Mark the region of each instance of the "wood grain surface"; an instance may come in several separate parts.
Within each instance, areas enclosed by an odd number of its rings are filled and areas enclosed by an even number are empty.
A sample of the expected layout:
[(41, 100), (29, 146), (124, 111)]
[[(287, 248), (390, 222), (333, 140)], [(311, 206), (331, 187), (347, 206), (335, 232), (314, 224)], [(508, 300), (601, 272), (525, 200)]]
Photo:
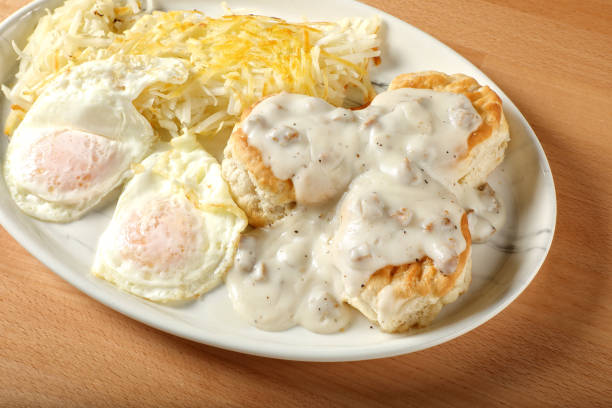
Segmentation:
[[(573, 1), (481, 0), (417, 1), (365, 0), (371, 4), (410, 23), (440, 39), (476, 64), (508, 94), (530, 122), (548, 155), (557, 189), (558, 219), (556, 234), (549, 256), (537, 277), (521, 296), (498, 316), (475, 330), (446, 344), (400, 357), (353, 363), (303, 363), (260, 358), (212, 348), (168, 335), (130, 319), (94, 301), (54, 275), (0, 228), (0, 406), (112, 406), (369, 406), (455, 407), (459, 406), (566, 407), (612, 407), (612, 123), (612, 3), (608, 0)], [(27, 2), (0, 0), (0, 20)]]

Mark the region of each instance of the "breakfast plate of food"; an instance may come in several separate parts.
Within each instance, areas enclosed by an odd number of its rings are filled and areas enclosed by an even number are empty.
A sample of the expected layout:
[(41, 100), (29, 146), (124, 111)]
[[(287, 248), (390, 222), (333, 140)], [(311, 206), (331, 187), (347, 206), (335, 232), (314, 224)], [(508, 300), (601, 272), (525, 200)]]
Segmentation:
[(507, 307), (535, 277), (551, 245), (556, 219), (555, 188), (546, 157), (534, 133), (516, 106), (486, 75), (451, 49), (415, 27), (371, 7), (349, 0), (316, 0), (287, 6), (283, 1), (218, 1), (44, 0), (27, 5), (0, 24), (0, 72), (3, 137), (1, 141), (0, 222), (13, 237), (54, 272), (91, 297), (124, 314), (163, 331), (220, 348), (275, 358), (316, 361), (360, 360), (404, 354), (440, 344), (477, 327)]

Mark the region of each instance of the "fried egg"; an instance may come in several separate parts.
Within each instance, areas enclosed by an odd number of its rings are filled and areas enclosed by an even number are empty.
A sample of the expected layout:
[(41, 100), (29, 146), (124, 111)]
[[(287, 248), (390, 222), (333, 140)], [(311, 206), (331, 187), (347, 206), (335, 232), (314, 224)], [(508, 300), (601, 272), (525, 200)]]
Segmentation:
[(188, 69), (179, 59), (131, 56), (105, 60), (94, 60), (71, 68), (50, 82), (32, 106), (13, 135), (8, 146), (4, 172), (9, 191), (19, 208), (29, 215), (47, 221), (65, 222), (77, 219), (103, 199), (129, 176), (131, 164), (140, 162), (149, 153), (155, 137), (152, 126), (136, 109), (132, 102), (147, 87), (155, 83), (181, 84), (188, 78)]
[(107, 280), (123, 290), (147, 299), (159, 302), (186, 300), (199, 296), (218, 285), (222, 280), (233, 259), (241, 232), (247, 225), (247, 218), (231, 198), (227, 184), (221, 177), (221, 168), (217, 161), (188, 136), (173, 139), (171, 150), (154, 153), (137, 166), (136, 174), (126, 185), (120, 197), (111, 222), (100, 238), (92, 270), (94, 275)]

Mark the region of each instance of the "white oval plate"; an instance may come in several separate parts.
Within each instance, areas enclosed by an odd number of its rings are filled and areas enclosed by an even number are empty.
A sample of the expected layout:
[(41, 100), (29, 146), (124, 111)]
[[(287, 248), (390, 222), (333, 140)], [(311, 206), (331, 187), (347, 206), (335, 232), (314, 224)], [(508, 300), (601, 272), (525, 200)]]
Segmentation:
[[(512, 137), (504, 163), (490, 176), (490, 183), (502, 197), (508, 213), (507, 225), (486, 245), (475, 245), (473, 253), (473, 279), (470, 289), (455, 303), (446, 307), (430, 327), (412, 335), (393, 335), (382, 333), (360, 317), (345, 332), (329, 335), (319, 335), (298, 327), (282, 332), (265, 332), (251, 327), (233, 312), (225, 287), (221, 286), (201, 299), (180, 307), (161, 306), (118, 291), (113, 286), (91, 276), (89, 270), (97, 240), (112, 215), (113, 206), (89, 214), (81, 220), (68, 224), (45, 223), (29, 218), (18, 210), (9, 195), (3, 177), (0, 183), (0, 222), (15, 239), (54, 272), (85, 293), (117, 311), (158, 329), (199, 342), (235, 351), (276, 358), (317, 361), (341, 361), (380, 358), (412, 352), (443, 343), (479, 326), (508, 306), (525, 288), (536, 274), (544, 260), (552, 240), (556, 216), (556, 202), (554, 186), (548, 163), (536, 136), (518, 109), (492, 81), (464, 58), (427, 34), (400, 20), (368, 6), (349, 0), (312, 0), (292, 3), (290, 9), (283, 0), (261, 0), (256, 6), (250, 0), (231, 0), (230, 7), (297, 21), (331, 20), (349, 16), (381, 16), (383, 20), (382, 64), (374, 69), (371, 77), (375, 83), (386, 84), (397, 74), (422, 70), (437, 70), (449, 73), (464, 73), (493, 88), (502, 98)], [(58, 0), (42, 0), (26, 6), (0, 24), (0, 83), (11, 83), (17, 68), (16, 56), (10, 43), (13, 39), (21, 48), (46, 7), (52, 9), (62, 2)], [(156, 9), (198, 9), (212, 16), (222, 15), (219, 0), (197, 1), (165, 1), (155, 1)], [(0, 155), (4, 158), (8, 138), (1, 137)], [(7, 101), (1, 98), (3, 124), (8, 110)]]

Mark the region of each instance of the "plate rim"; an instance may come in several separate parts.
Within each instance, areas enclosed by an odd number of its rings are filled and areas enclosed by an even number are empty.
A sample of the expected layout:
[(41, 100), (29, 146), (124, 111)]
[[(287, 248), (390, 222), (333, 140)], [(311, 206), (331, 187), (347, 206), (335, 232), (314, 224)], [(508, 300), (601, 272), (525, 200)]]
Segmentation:
[[(412, 345), (390, 345), (385, 348), (384, 343), (371, 344), (357, 347), (352, 346), (344, 350), (335, 349), (311, 351), (319, 346), (289, 346), (282, 344), (273, 344), (264, 348), (262, 339), (251, 344), (217, 336), (201, 337), (189, 332), (189, 326), (180, 321), (165, 324), (166, 318), (157, 318), (137, 309), (132, 310), (127, 306), (105, 296), (103, 291), (88, 288), (86, 279), (78, 280), (78, 273), (73, 272), (52, 256), (47, 256), (45, 248), (29, 238), (27, 233), (20, 228), (19, 223), (0, 210), (0, 223), (9, 234), (32, 256), (41, 262), (55, 274), (83, 293), (104, 305), (130, 318), (167, 333), (199, 343), (223, 349), (262, 357), (298, 361), (336, 362), (349, 361), (359, 361), (389, 357), (415, 352), (442, 344), (477, 328), (493, 318), (518, 298), (525, 290), (539, 272), (549, 253), (555, 233), (557, 217), (557, 194), (553, 176), (545, 152), (535, 133), (522, 113), (510, 98), (478, 67), (460, 54), (430, 34), (395, 16), (369, 5), (352, 0), (333, 0), (338, 3), (353, 3), (398, 24), (404, 24), (409, 26), (436, 43), (455, 58), (477, 70), (490, 84), (494, 84), (507, 109), (508, 105), (518, 114), (517, 118), (526, 131), (527, 135), (537, 152), (539, 169), (550, 183), (552, 201), (549, 208), (551, 220), (551, 232), (542, 253), (528, 278), (521, 281), (511, 295), (505, 296), (493, 306), (471, 316), (470, 324), (459, 321), (446, 327), (446, 333), (427, 341)], [(51, 3), (62, 4), (57, 0), (35, 0), (16, 11), (0, 22), (0, 36), (9, 28), (30, 13), (45, 8)]]

